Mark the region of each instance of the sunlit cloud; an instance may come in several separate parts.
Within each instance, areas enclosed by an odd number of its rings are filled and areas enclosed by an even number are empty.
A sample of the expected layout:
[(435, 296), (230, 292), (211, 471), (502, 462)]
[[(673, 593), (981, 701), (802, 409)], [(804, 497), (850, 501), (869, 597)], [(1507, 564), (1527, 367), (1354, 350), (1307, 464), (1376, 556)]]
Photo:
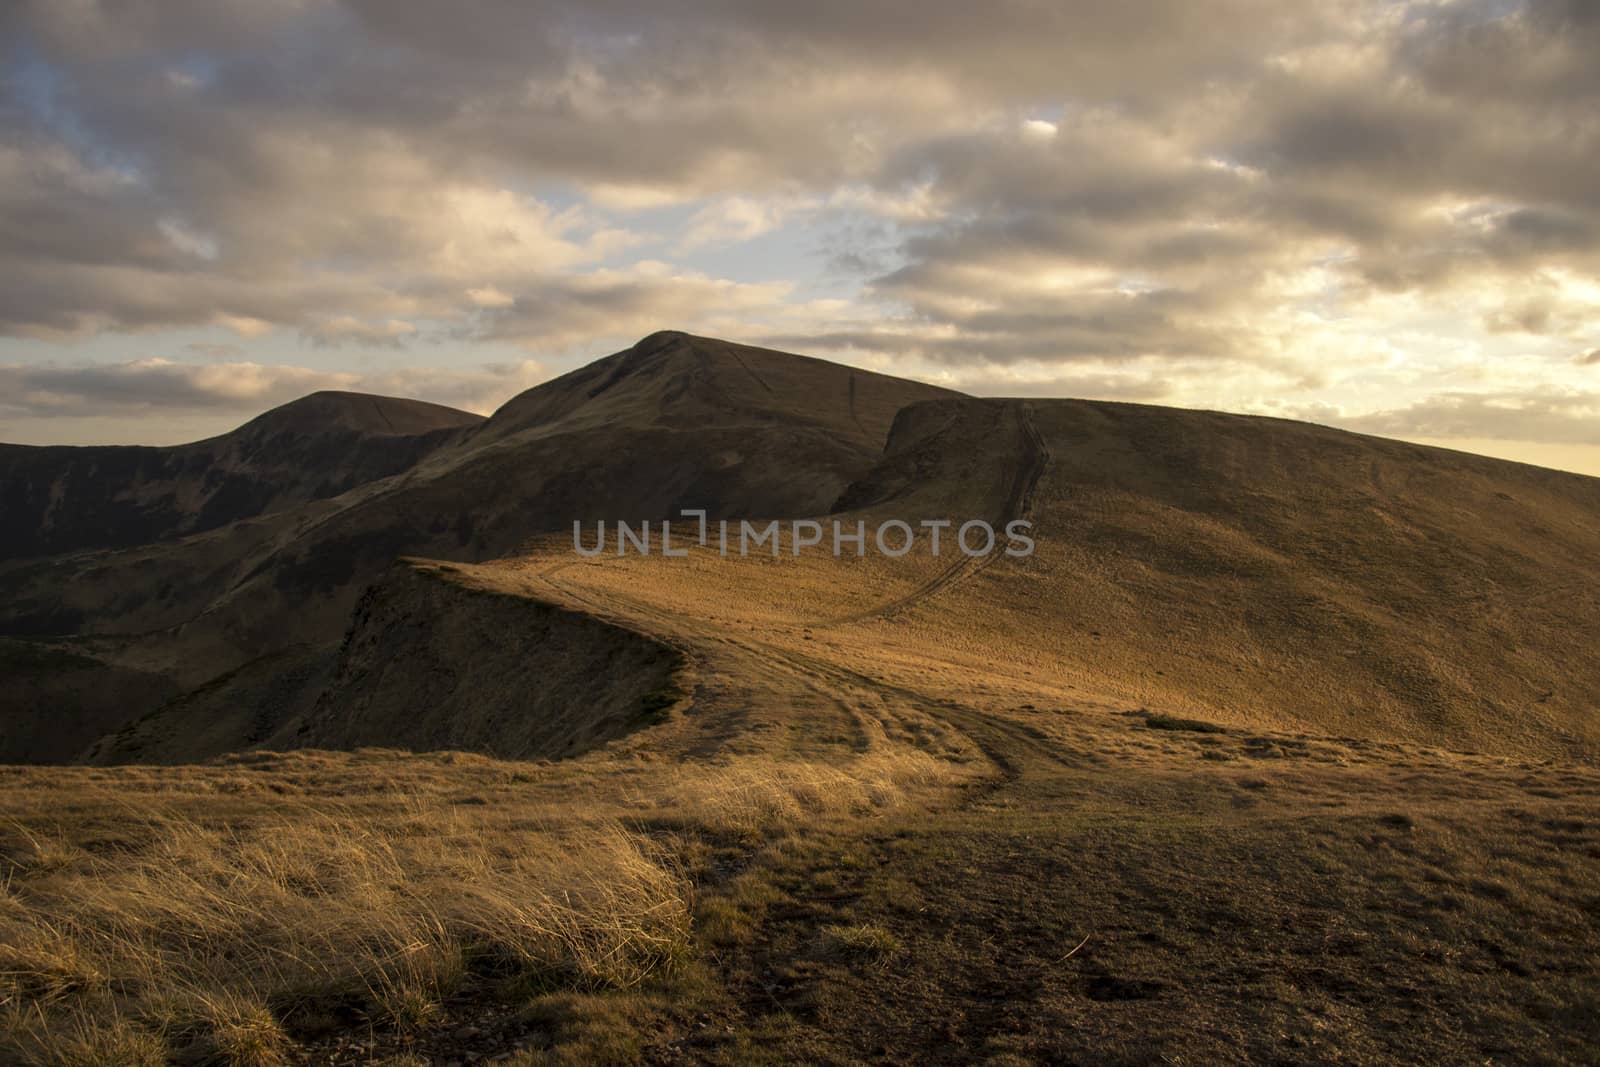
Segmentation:
[(30, 418), (43, 416), (80, 417), (147, 413), (155, 419), (174, 412), (232, 411), (242, 414), (284, 403), (311, 392), (327, 389), (426, 397), (485, 415), (510, 397), (550, 377), (549, 368), (535, 360), (448, 367), (408, 367), (370, 372), (330, 371), (292, 365), (265, 365), (247, 361), (195, 363), (152, 358), (106, 365), (32, 366), (0, 363), (0, 415)]
[[(0, 95), (0, 362), (66, 365), (74, 345), (135, 338), (141, 351), (281, 368), (474, 398), (494, 394), (404, 369), (504, 362), (507, 348), (543, 367), (562, 367), (665, 326), (776, 344), (985, 393), (1067, 393), (1276, 413), (1314, 412), (1355, 427), (1476, 440), (1514, 433), (1570, 442), (1600, 349), (1600, 124), (1600, 23), (1581, 5), (1549, 0), (1284, 5), (1263, 0), (997, 7), (937, 0), (906, 13), (874, 5), (704, 4), (485, 4), (449, 21), (410, 1), (310, 0), (267, 5), (26, 4), (1, 17), (12, 62)], [(37, 411), (111, 403), (112, 390), (65, 391), (32, 382)], [(154, 369), (120, 372), (191, 397), (237, 398)], [(284, 370), (250, 400), (266, 404), (307, 382)], [(185, 333), (203, 329), (238, 349), (203, 353)]]

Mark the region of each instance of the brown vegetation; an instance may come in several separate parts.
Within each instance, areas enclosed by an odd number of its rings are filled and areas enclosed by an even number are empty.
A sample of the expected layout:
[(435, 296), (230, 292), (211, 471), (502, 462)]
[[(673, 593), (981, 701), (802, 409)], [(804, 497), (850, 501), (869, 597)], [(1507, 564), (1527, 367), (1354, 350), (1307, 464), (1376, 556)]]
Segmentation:
[[(251, 576), (218, 601), (235, 624), (270, 586), (263, 630), (304, 609), (315, 631), (386, 551), (399, 504), (445, 515), (522, 462), (589, 440), (657, 449), (660, 507), (748, 439), (718, 497), (737, 515), (783, 491), (793, 503), (838, 493), (842, 521), (966, 517), (1033, 520), (1039, 549), (1027, 560), (808, 555), (577, 558), (565, 530), (493, 563), (408, 561), (363, 600), (343, 648), (278, 649), (116, 734), (100, 756), (195, 760), (211, 745), (314, 744), (357, 751), (250, 751), (195, 765), (0, 769), (0, 1016), (8, 1055), (33, 1062), (438, 1063), (499, 1056), (509, 1063), (1587, 1062), (1600, 1041), (1600, 795), (1593, 561), (1600, 556), (1600, 481), (1268, 420), (1079, 402), (941, 400), (895, 409), (895, 389), (781, 357), (666, 334), (524, 397), (475, 433), (485, 451), (296, 518), (298, 534), (219, 533), (206, 552), (249, 541)], [(122, 644), (104, 636), (72, 643), (135, 671), (174, 676), (220, 632), (208, 623)], [(769, 485), (787, 448), (820, 441), (808, 479), (786, 490)], [(178, 567), (182, 551), (72, 563), (96, 574)], [(582, 503), (603, 511), (643, 489), (620, 475)], [(805, 388), (833, 407), (807, 422), (781, 396)], [(481, 513), (509, 538), (515, 493)], [(578, 506), (555, 475), (548, 513)], [(469, 747), (519, 759), (401, 749)], [(866, 441), (894, 421), (881, 457)]]
[(751, 850), (820, 819), (885, 810), (950, 773), (921, 753), (881, 754), (841, 767), (757, 761), (687, 770), (670, 783), (626, 767), (599, 770), (585, 806), (562, 802), (577, 780), (565, 769), (456, 756), (420, 757), (370, 750), (362, 753), (242, 757), (214, 768), (69, 772), (65, 778), (15, 768), (2, 783), (11, 822), (0, 831), (6, 892), (0, 914), (0, 1013), (8, 1055), (43, 1064), (82, 1060), (163, 1062), (169, 1054), (248, 1065), (286, 1062), (305, 1044), (349, 1028), (387, 1033), (398, 1043), (438, 1025), (447, 1002), (468, 995), (514, 998), (518, 990), (621, 990), (670, 975), (690, 954), (694, 864), (712, 841)]

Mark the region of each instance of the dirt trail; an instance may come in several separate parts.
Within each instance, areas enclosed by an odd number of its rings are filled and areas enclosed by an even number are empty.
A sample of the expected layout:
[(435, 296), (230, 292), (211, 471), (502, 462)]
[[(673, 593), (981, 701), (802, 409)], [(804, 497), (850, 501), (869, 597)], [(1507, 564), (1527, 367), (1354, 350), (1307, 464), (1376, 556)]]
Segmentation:
[(798, 654), (779, 642), (737, 635), (727, 627), (653, 605), (642, 598), (566, 580), (571, 563), (554, 563), (532, 573), (533, 592), (546, 598), (579, 606), (608, 621), (642, 629), (684, 651), (696, 668), (692, 708), (698, 728), (691, 751), (703, 752), (760, 738), (761, 729), (751, 730), (769, 709), (783, 709), (785, 716), (804, 715), (810, 734), (825, 739), (829, 721), (849, 729), (853, 749), (867, 751), (887, 743), (890, 730), (900, 736), (919, 732), (949, 744), (952, 731), (930, 711), (933, 701), (907, 690), (881, 684), (868, 675), (847, 671), (815, 657)]
[[(814, 646), (809, 632), (856, 621), (852, 618), (825, 623), (800, 623), (773, 631), (750, 631), (661, 606), (641, 596), (580, 580), (571, 561), (542, 563), (526, 573), (529, 593), (593, 613), (606, 621), (643, 631), (682, 650), (695, 667), (691, 711), (697, 728), (683, 739), (689, 754), (709, 754), (725, 746), (737, 750), (763, 735), (761, 720), (779, 709), (786, 720), (801, 719), (809, 737), (828, 738), (830, 721), (849, 730), (851, 748), (865, 752), (886, 744), (907, 743), (948, 755), (962, 752), (985, 759), (1003, 779), (1016, 779), (1032, 766), (1058, 770), (1080, 764), (1057, 749), (1043, 733), (972, 704), (883, 679), (838, 650), (825, 651)], [(1027, 450), (1010, 491), (1005, 515), (1025, 516), (1048, 456), (1041, 447)], [(898, 605), (927, 597), (988, 559), (965, 559)], [(1024, 405), (1018, 405), (1023, 441), (1036, 440)], [(1106, 707), (1085, 697), (1085, 706)]]
[[(1017, 463), (1010, 469), (1010, 484), (1007, 496), (998, 514), (990, 523), (1001, 533), (1010, 521), (1032, 517), (1037, 488), (1048, 466), (1050, 453), (1034, 421), (1032, 406), (1023, 400), (1007, 405), (1008, 413), (1014, 418), (1018, 435), (1016, 446)], [(958, 559), (910, 592), (889, 602), (864, 611), (813, 622), (820, 626), (839, 625), (889, 618), (933, 597), (945, 589), (980, 572), (1002, 557), (1003, 552), (997, 547), (995, 551), (983, 556), (960, 555)]]
[[(950, 661), (896, 657), (907, 648), (879, 627), (806, 625), (784, 615), (782, 595), (745, 603), (740, 585), (702, 582), (692, 569), (544, 556), (486, 568), (516, 589), (647, 633), (680, 648), (693, 665), (690, 707), (630, 740), (665, 758), (733, 760), (746, 753), (849, 764), (855, 756), (909, 744), (979, 772), (918, 806), (817, 829), (698, 886), (707, 905), (737, 940), (701, 942), (713, 990), (674, 1001), (640, 1038), (642, 1063), (751, 1062), (758, 1047), (775, 1061), (828, 1063), (1107, 1062), (1515, 1062), (1514, 1050), (1541, 1049), (1548, 1063), (1581, 1063), (1594, 1041), (1595, 878), (1600, 876), (1600, 770), (1443, 752), (1415, 745), (1235, 728), (1133, 709), (1083, 691), (1057, 702), (1020, 703), (994, 675)], [(1004, 514), (1027, 515), (1048, 460), (1018, 404), (1019, 462)], [(839, 931), (863, 931), (891, 947), (874, 957), (838, 944)], [(1540, 932), (1514, 943), (1504, 936), (1528, 912), (1545, 917)]]

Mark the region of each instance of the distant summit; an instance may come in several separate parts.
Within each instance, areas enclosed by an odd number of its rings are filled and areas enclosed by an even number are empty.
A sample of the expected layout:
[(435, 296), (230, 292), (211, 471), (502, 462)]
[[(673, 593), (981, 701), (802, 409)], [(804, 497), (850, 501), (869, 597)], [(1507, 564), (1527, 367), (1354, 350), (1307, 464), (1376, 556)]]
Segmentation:
[(962, 396), (951, 390), (867, 371), (815, 358), (673, 331), (659, 331), (643, 338), (633, 346), (515, 396), (493, 414), (483, 433), (498, 437), (573, 416), (586, 424), (626, 422), (631, 425), (694, 426), (709, 424), (804, 425), (825, 428), (843, 442), (880, 450), (897, 411), (914, 401)]
[(324, 390), (270, 410), (227, 434), (180, 446), (46, 446), (0, 445), (0, 557), (27, 557), (90, 549), (130, 547), (189, 535), (338, 494), (407, 469), (458, 432), (483, 421), (481, 416), (424, 401)]
[(269, 435), (283, 433), (312, 434), (345, 431), (362, 434), (408, 436), (471, 426), (483, 421), (483, 416), (424, 401), (344, 391), (325, 390), (316, 392), (267, 411), (224, 437)]

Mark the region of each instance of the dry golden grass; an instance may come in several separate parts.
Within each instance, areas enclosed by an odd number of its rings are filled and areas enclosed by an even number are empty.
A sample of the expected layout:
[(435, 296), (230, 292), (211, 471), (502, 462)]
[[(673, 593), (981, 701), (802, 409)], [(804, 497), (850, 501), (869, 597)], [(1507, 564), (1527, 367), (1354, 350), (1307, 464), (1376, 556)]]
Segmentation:
[[(22, 812), (2, 831), (4, 895), (0, 899), (0, 1055), (35, 1063), (158, 1062), (178, 1050), (240, 1065), (286, 1063), (301, 1036), (355, 1020), (389, 1033), (425, 1031), (469, 973), (531, 988), (596, 990), (632, 988), (672, 971), (687, 953), (695, 888), (684, 860), (696, 835), (753, 846), (818, 819), (876, 812), (950, 775), (947, 766), (920, 752), (884, 750), (836, 767), (755, 758), (735, 764), (641, 768), (595, 762), (586, 813), (550, 803), (550, 792), (570, 792), (572, 768), (438, 757), (308, 754), (248, 757), (220, 767), (168, 769), (164, 781), (143, 771), (9, 772), (8, 808)], [(299, 781), (302, 793), (268, 805), (247, 785), (265, 769), (269, 781)], [(362, 779), (387, 765), (390, 789), (362, 797)], [(165, 790), (141, 799), (140, 782)]]
[[(565, 533), (535, 543), (521, 560), (418, 565), (454, 585), (497, 596), (375, 602), (367, 659), (353, 660), (351, 712), (374, 667), (405, 666), (382, 691), (369, 691), (370, 733), (322, 738), (518, 752), (568, 751), (541, 743), (496, 750), (512, 717), (549, 725), (484, 647), (507, 632), (506, 653), (583, 726), (622, 671), (486, 606), (520, 595), (661, 643), (672, 688), (621, 694), (605, 749), (560, 765), (390, 751), (248, 754), (208, 767), (0, 770), (0, 1054), (43, 1063), (160, 1063), (187, 1052), (234, 1064), (509, 1054), (512, 1062), (1591, 1062), (1599, 1040), (1600, 687), (1590, 641), (1600, 483), (1290, 424), (1077, 401), (919, 405), (901, 421), (884, 461), (850, 491), (852, 516), (1028, 515), (1039, 551), (1027, 559), (684, 556), (575, 559)], [(652, 392), (578, 374), (501, 423), (570, 465), (571, 432), (635, 414), (651, 424), (683, 375), (651, 375)], [(325, 615), (286, 571), (237, 587), (229, 609), (293, 605), (296, 639), (333, 638), (346, 622), (327, 597)], [(792, 468), (787, 433), (754, 449), (746, 415), (785, 393), (739, 361), (739, 473)], [(469, 513), (487, 529), (502, 502), (459, 509), (487, 491), (465, 466), (402, 483), (422, 514)], [(67, 607), (95, 615), (126, 594), (117, 559), (95, 559)], [(453, 724), (503, 686), (506, 717), (420, 740), (390, 728), (424, 713)], [(317, 528), (387, 558), (383, 500)], [(802, 463), (819, 474), (801, 493), (788, 477), (776, 514), (837, 499), (850, 463)], [(22, 611), (62, 607), (54, 565), (11, 582)], [(614, 482), (633, 511), (673, 498), (670, 479)], [(179, 562), (141, 556), (137, 583), (207, 565), (191, 544)], [(182, 605), (154, 598), (119, 626), (169, 626)], [(678, 430), (656, 460), (681, 474), (698, 454)], [(938, 787), (995, 771), (958, 803), (921, 804)], [(382, 636), (427, 620), (437, 647)], [(141, 662), (201, 662), (191, 651), (140, 649)], [(446, 708), (424, 688), (423, 675), (450, 675)], [(223, 535), (205, 539), (228, 567), (241, 555)], [(846, 403), (866, 384), (829, 372)]]
[(679, 784), (664, 796), (664, 812), (676, 812), (691, 823), (753, 844), (821, 817), (871, 813), (897, 805), (910, 792), (949, 781), (954, 773), (951, 765), (915, 749), (881, 749), (841, 766), (754, 758), (712, 768)]
[(207, 1041), (230, 1063), (272, 1063), (288, 1042), (278, 1021), (348, 998), (398, 1029), (421, 1027), (461, 978), (468, 963), (556, 976), (579, 987), (631, 986), (678, 958), (686, 941), (690, 888), (668, 859), (639, 836), (608, 822), (548, 835), (517, 834), (489, 825), (462, 825), (449, 809), (433, 808), (381, 827), (315, 811), (271, 813), (246, 826), (216, 831), (176, 817), (148, 827), (151, 844), (133, 856), (74, 854), (69, 842), (34, 836), (13, 863), (0, 957), (0, 992), (18, 1037), (44, 1051), (58, 1016), (131, 1017), (176, 1045)]

